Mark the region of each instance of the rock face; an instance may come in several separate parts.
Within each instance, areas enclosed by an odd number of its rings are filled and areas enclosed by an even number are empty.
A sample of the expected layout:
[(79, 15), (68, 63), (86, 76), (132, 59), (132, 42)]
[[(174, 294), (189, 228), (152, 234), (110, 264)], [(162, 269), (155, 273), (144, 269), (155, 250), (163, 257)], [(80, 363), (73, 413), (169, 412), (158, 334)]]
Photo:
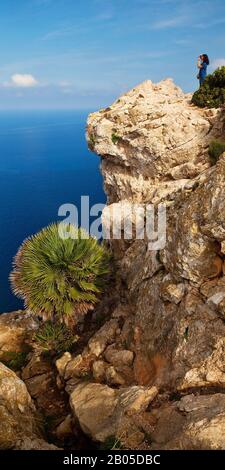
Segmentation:
[(126, 199), (141, 201), (156, 198), (155, 190), (170, 193), (178, 186), (171, 181), (176, 180), (183, 184), (182, 180), (194, 177), (208, 167), (207, 147), (211, 137), (214, 116), (217, 112), (211, 111), (203, 112), (189, 104), (191, 96), (187, 96), (170, 80), (165, 80), (156, 85), (149, 81), (145, 82), (118, 99), (112, 106), (97, 113), (93, 113), (88, 119), (87, 136), (90, 147), (103, 158), (102, 168), (107, 196), (110, 203)]
[(26, 339), (34, 330), (38, 328), (38, 321), (30, 314), (23, 311), (18, 311), (14, 312), (1, 314), (0, 319), (0, 354), (4, 354), (4, 353), (9, 351), (18, 352), (24, 351), (26, 347)]
[(57, 387), (54, 370), (50, 360), (39, 355), (33, 354), (29, 362), (23, 369), (22, 374), (22, 378), (27, 388), (30, 395), (34, 401), (37, 408), (45, 417), (55, 419), (65, 413), (65, 401), (63, 392)]
[(152, 434), (152, 448), (159, 449), (186, 450), (205, 450), (209, 449), (218, 450), (224, 450), (225, 446), (225, 398), (224, 394), (209, 395), (201, 396), (188, 395), (184, 397), (179, 401), (169, 405), (167, 404), (152, 412), (152, 414), (157, 421), (157, 423)]
[(16, 375), (16, 374), (0, 363), (0, 449), (9, 449), (30, 450), (28, 449), (45, 450), (56, 449), (55, 446), (47, 444), (42, 438), (41, 431), (41, 423), (30, 396), (25, 385)]
[[(120, 209), (130, 203), (142, 206), (163, 203), (166, 207), (166, 243), (157, 250), (150, 250), (146, 233), (137, 239), (132, 218), (132, 236), (128, 239), (111, 238), (110, 242), (117, 265), (117, 281), (121, 294), (120, 304), (113, 314), (105, 333), (99, 332), (89, 343), (92, 352), (96, 357), (92, 372), (97, 381), (109, 384), (109, 363), (120, 376), (122, 364), (130, 370), (129, 378), (122, 374), (121, 387), (128, 384), (147, 387), (156, 386), (170, 394), (179, 391), (185, 394), (193, 390), (192, 404), (201, 411), (190, 411), (183, 424), (180, 407), (190, 398), (182, 398), (180, 404), (167, 404), (169, 411), (174, 410), (178, 425), (182, 421), (182, 428), (173, 439), (170, 435), (165, 445), (185, 448), (185, 441), (187, 446), (215, 448), (223, 448), (223, 417), (218, 410), (223, 398), (225, 387), (225, 230), (224, 218), (225, 206), (225, 153), (214, 167), (209, 166), (208, 147), (211, 140), (225, 135), (224, 110), (201, 110), (190, 104), (190, 96), (185, 94), (169, 79), (155, 85), (148, 80), (120, 98), (108, 108), (92, 114), (88, 117), (87, 138), (90, 149), (102, 157), (101, 165), (108, 202), (103, 219), (105, 226), (112, 222), (111, 213), (118, 222)], [(218, 395), (195, 397), (208, 389), (222, 392)], [(107, 336), (115, 318), (119, 325), (113, 329), (113, 338), (108, 341)], [(201, 433), (196, 430), (205, 418)], [(159, 405), (156, 423), (163, 409)], [(126, 216), (122, 216), (122, 223), (126, 222)], [(124, 308), (126, 315), (121, 313)]]
[[(45, 360), (40, 360), (40, 358), (30, 352), (31, 348), (30, 342), (39, 325), (39, 321), (26, 311), (18, 311), (0, 315), (0, 359), (7, 364), (14, 361), (15, 367), (18, 366), (18, 375), (0, 362), (0, 449), (35, 450), (57, 450), (56, 446), (52, 444), (48, 444), (43, 437), (44, 435), (44, 422), (45, 416), (60, 416), (64, 410), (65, 402), (62, 398), (59, 389), (55, 386), (53, 367)], [(27, 360), (22, 360), (24, 353)], [(25, 365), (30, 356), (30, 361)]]

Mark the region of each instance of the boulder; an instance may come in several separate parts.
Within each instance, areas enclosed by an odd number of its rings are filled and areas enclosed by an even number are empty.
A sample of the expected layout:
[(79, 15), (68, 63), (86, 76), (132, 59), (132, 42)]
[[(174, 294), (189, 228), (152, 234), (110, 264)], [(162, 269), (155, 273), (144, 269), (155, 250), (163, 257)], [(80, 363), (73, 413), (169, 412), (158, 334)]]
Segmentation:
[(98, 382), (104, 382), (106, 378), (106, 370), (108, 366), (108, 365), (105, 361), (99, 360), (98, 360), (94, 362), (92, 368), (93, 378)]
[(82, 430), (94, 440), (104, 442), (109, 436), (119, 436), (123, 422), (128, 417), (139, 413), (147, 408), (149, 404), (156, 396), (158, 392), (155, 387), (149, 388), (139, 387), (135, 386), (126, 388), (116, 389), (110, 388), (109, 386), (95, 383), (79, 383), (70, 396), (70, 404), (74, 417), (78, 420)]
[(123, 349), (119, 350), (116, 347), (116, 345), (110, 345), (105, 351), (104, 356), (107, 362), (111, 363), (115, 366), (120, 366), (124, 365), (131, 366), (133, 362), (134, 357), (134, 353), (132, 351)]
[(113, 318), (105, 323), (102, 327), (90, 340), (88, 344), (88, 348), (90, 353), (97, 357), (99, 357), (104, 351), (108, 345), (113, 343), (119, 328), (119, 324), (117, 319)]
[(31, 450), (51, 450), (56, 449), (56, 447), (45, 442), (42, 437), (41, 428), (41, 421), (40, 417), (37, 413), (35, 407), (24, 383), (15, 373), (0, 363), (0, 449), (4, 450), (8, 449)]
[(68, 364), (72, 359), (72, 357), (70, 353), (69, 352), (65, 352), (60, 358), (56, 360), (56, 367), (58, 371), (60, 377), (64, 377), (66, 367)]
[(33, 333), (38, 327), (38, 320), (31, 315), (25, 311), (19, 310), (19, 311), (1, 314), (0, 317), (0, 355), (2, 355), (6, 352), (19, 352), (26, 351), (28, 347), (26, 341)]
[(195, 396), (194, 394), (185, 396), (178, 402), (167, 404), (154, 411), (154, 417), (158, 421), (151, 435), (152, 442), (151, 449), (192, 450), (224, 450), (225, 446), (225, 398), (224, 394), (216, 393), (212, 395), (203, 395)]

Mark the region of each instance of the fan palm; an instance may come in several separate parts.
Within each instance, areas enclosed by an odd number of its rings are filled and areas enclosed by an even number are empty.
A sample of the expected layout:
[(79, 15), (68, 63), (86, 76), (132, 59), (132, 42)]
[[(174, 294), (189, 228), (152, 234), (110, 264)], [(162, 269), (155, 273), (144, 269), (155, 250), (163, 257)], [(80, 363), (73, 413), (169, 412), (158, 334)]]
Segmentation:
[(59, 226), (55, 222), (24, 241), (14, 260), (14, 269), (10, 276), (13, 291), (18, 297), (23, 299), (26, 307), (35, 314), (41, 316), (45, 320), (63, 321), (67, 324), (76, 322), (80, 316), (85, 315), (99, 300), (109, 269), (110, 254), (105, 245), (98, 243), (96, 239), (88, 236), (83, 229), (79, 229), (73, 226), (73, 238), (62, 239), (59, 235)]

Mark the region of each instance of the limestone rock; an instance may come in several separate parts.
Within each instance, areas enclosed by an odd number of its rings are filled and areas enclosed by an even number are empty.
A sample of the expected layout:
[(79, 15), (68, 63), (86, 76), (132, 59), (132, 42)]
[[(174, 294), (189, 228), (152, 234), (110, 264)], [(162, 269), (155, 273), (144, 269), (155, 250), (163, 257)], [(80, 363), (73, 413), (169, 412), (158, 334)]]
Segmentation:
[(161, 284), (161, 296), (165, 301), (174, 302), (175, 304), (179, 304), (183, 297), (185, 293), (185, 284), (183, 283), (178, 283), (174, 282), (171, 275), (169, 274), (164, 277)]
[(107, 384), (116, 386), (121, 385), (119, 386), (125, 385), (125, 381), (121, 374), (112, 366), (106, 367), (105, 376)]
[[(225, 203), (224, 189), (225, 185), (225, 156), (221, 156), (218, 162), (191, 193), (184, 191), (174, 202), (174, 206), (168, 210), (167, 229), (167, 244), (158, 257), (147, 250), (147, 243), (135, 241), (126, 251), (120, 263), (120, 275), (122, 280), (126, 282), (125, 294), (134, 316), (132, 325), (133, 333), (135, 329), (139, 330), (139, 337), (131, 348), (136, 354), (134, 365), (134, 372), (137, 384), (177, 387), (208, 386), (222, 384), (221, 361), (216, 353), (220, 341), (225, 335), (224, 315), (225, 311), (225, 284), (222, 270), (223, 258), (220, 245), (225, 236), (223, 218)], [(145, 271), (147, 261), (151, 267), (153, 258), (159, 263), (156, 269)], [(213, 363), (213, 372), (209, 373)]]
[(124, 279), (128, 287), (131, 292), (135, 292), (138, 287), (141, 283), (147, 279), (151, 278), (155, 274), (162, 268), (162, 264), (157, 255), (157, 251), (148, 251), (147, 244), (145, 240), (135, 240), (132, 244), (126, 251), (120, 263), (120, 270), (122, 278)]
[(97, 384), (88, 384), (82, 383), (75, 388), (70, 397), (70, 405), (75, 418), (77, 418), (83, 431), (95, 440), (99, 440), (103, 442), (109, 436), (115, 434), (115, 425), (113, 425), (113, 415), (117, 402), (117, 391), (105, 385)]
[(27, 365), (23, 368), (22, 374), (22, 378), (24, 381), (43, 374), (48, 373), (52, 370), (51, 367), (50, 362), (46, 359), (39, 355), (33, 354), (30, 359), (30, 360)]
[(179, 401), (173, 404), (167, 404), (158, 409), (154, 414), (158, 420), (154, 431), (151, 436), (152, 442), (151, 449), (192, 450), (223, 450), (225, 446), (225, 411), (224, 413), (225, 398), (224, 394), (215, 394), (213, 395), (199, 395), (201, 396), (189, 395), (184, 397)]
[(117, 350), (115, 346), (116, 345), (110, 345), (106, 350), (104, 354), (105, 358), (107, 361), (115, 366), (126, 365), (130, 366), (133, 362), (134, 357), (134, 353), (132, 351), (126, 350)]
[(193, 387), (200, 387), (207, 386), (211, 385), (225, 388), (225, 363), (224, 359), (225, 349), (225, 338), (221, 338), (214, 344), (214, 350), (198, 367), (192, 368), (187, 371), (185, 376), (182, 382), (178, 388), (183, 389)]
[[(101, 165), (108, 204), (102, 222), (108, 224), (109, 214), (116, 212), (116, 224), (119, 224), (118, 210), (127, 207), (129, 203), (137, 203), (139, 218), (141, 206), (163, 202), (167, 208), (166, 246), (158, 251), (148, 250), (148, 238), (137, 239), (132, 214), (132, 235), (130, 240), (109, 240), (118, 268), (117, 279), (123, 300), (130, 312), (121, 329), (121, 339), (134, 354), (133, 379), (137, 384), (147, 386), (154, 385), (176, 389), (197, 386), (223, 386), (223, 339), (225, 335), (224, 319), (225, 315), (224, 246), (225, 240), (224, 215), (225, 205), (225, 155), (221, 156), (215, 166), (209, 167), (208, 146), (212, 139), (223, 136), (224, 130), (224, 111), (197, 108), (190, 103), (190, 95), (186, 95), (170, 80), (165, 80), (157, 84), (147, 81), (131, 90), (106, 109), (88, 116), (87, 139), (91, 149), (102, 157)], [(98, 351), (101, 355), (107, 347), (105, 342)], [(121, 220), (129, 223), (129, 216), (125, 215)], [(114, 338), (110, 344), (119, 342)]]
[(70, 414), (66, 416), (66, 417), (60, 424), (57, 428), (56, 430), (56, 434), (59, 440), (60, 439), (64, 439), (73, 434), (73, 422), (72, 417)]
[(113, 311), (111, 317), (116, 319), (125, 320), (130, 317), (131, 313), (132, 310), (130, 306), (125, 304), (121, 304), (119, 303)]
[(46, 416), (55, 416), (57, 417), (64, 413), (65, 409), (65, 400), (63, 395), (63, 391), (59, 389), (57, 385), (55, 371), (53, 366), (49, 360), (44, 358), (40, 355), (34, 354), (22, 372), (22, 377), (32, 398), (33, 398), (39, 411)]
[(110, 436), (116, 436), (118, 431), (122, 425), (124, 419), (128, 416), (134, 415), (146, 409), (150, 402), (154, 399), (158, 392), (155, 387), (149, 389), (147, 388), (134, 386), (119, 390), (110, 388), (106, 385), (91, 383), (81, 383), (75, 388), (70, 397), (70, 405), (75, 418), (77, 418), (83, 431), (97, 441), (103, 442)]
[(72, 360), (72, 356), (71, 355), (69, 352), (65, 352), (60, 358), (56, 360), (56, 367), (60, 376), (60, 377), (64, 377), (66, 367), (71, 360)]
[(218, 250), (218, 245), (225, 237), (225, 231), (222, 220), (225, 202), (224, 188), (225, 176), (225, 155), (219, 161), (210, 174), (207, 180), (201, 185), (188, 197), (184, 194), (176, 203), (167, 221), (167, 243), (161, 258), (165, 267), (176, 275), (192, 281), (201, 284), (203, 280), (219, 277), (222, 272), (222, 259)]
[(130, 199), (139, 201), (149, 197), (151, 189), (156, 181), (164, 182), (168, 178), (175, 179), (192, 178), (208, 167), (208, 161), (206, 149), (211, 137), (210, 135), (212, 118), (197, 108), (190, 106), (190, 98), (183, 93), (171, 80), (167, 79), (157, 84), (147, 81), (139, 85), (116, 101), (110, 108), (90, 115), (88, 120), (87, 139), (91, 149), (103, 157), (102, 169), (106, 190), (110, 203), (126, 199)]
[(109, 365), (105, 362), (106, 361), (98, 360), (94, 362), (92, 367), (92, 371), (94, 379), (98, 382), (104, 382), (106, 377), (106, 370), (108, 366)]
[(31, 314), (21, 310), (21, 311), (14, 312), (2, 314), (0, 316), (0, 354), (10, 351), (16, 352), (20, 352), (26, 350), (27, 346), (25, 342), (31, 333), (38, 328), (38, 321)]
[(83, 359), (81, 354), (79, 354), (79, 355), (73, 358), (71, 358), (71, 360), (67, 362), (64, 373), (64, 377), (66, 381), (67, 380), (73, 376), (78, 376), (82, 375), (82, 369)]
[(0, 363), (0, 445), (0, 449), (21, 449), (25, 450), (34, 449), (46, 449), (55, 448), (55, 446), (48, 445), (42, 438), (40, 430), (40, 419), (36, 411), (33, 403), (25, 385), (18, 377), (15, 373)]
[(120, 394), (120, 406), (125, 410), (128, 415), (133, 415), (142, 411), (144, 411), (157, 395), (159, 390), (155, 387), (147, 387), (133, 386), (121, 391)]
[(91, 339), (88, 344), (89, 352), (95, 356), (98, 357), (101, 355), (107, 346), (109, 344), (113, 343), (114, 340), (119, 326), (118, 321), (117, 319), (111, 319), (103, 325), (103, 326)]

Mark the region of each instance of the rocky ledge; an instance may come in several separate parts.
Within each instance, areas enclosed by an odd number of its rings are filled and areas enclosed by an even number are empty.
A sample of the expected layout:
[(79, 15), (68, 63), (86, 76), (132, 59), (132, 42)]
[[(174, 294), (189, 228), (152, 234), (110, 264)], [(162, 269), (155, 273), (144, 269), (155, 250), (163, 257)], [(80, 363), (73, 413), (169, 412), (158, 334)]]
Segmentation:
[[(97, 445), (141, 449), (225, 449), (225, 226), (224, 222), (225, 200), (225, 153), (214, 166), (209, 165), (208, 148), (211, 140), (225, 135), (225, 110), (199, 109), (190, 103), (190, 95), (186, 95), (169, 79), (156, 84), (147, 81), (132, 90), (109, 107), (89, 116), (87, 127), (87, 138), (90, 149), (101, 156), (101, 166), (108, 203), (103, 219), (107, 223), (110, 212), (119, 213), (119, 209), (129, 203), (144, 205), (164, 203), (167, 210), (167, 239), (164, 247), (156, 251), (148, 249), (148, 238), (110, 240), (116, 266), (115, 280), (101, 312), (101, 318), (105, 318), (98, 328), (97, 311), (93, 313), (94, 333), (88, 335), (80, 348), (72, 354), (67, 352), (49, 364), (40, 356), (31, 355), (19, 378), (3, 366), (3, 374), (17, 386), (23, 388), (24, 402), (21, 409), (19, 401), (15, 413), (17, 421), (24, 409), (31, 425), (37, 412), (47, 416), (60, 417), (51, 437), (53, 443), (62, 448), (65, 437), (78, 439), (85, 436)], [(24, 334), (36, 327), (29, 315), (22, 321), (23, 312), (4, 315), (0, 318), (0, 352), (10, 351), (9, 344), (15, 343), (18, 352), (24, 348)], [(7, 444), (0, 427), (0, 447), (24, 448), (25, 436), (19, 444), (9, 429)], [(28, 425), (30, 440), (43, 439), (43, 433)], [(9, 422), (6, 413), (9, 405), (3, 402), (1, 421)]]
[[(89, 148), (101, 156), (101, 166), (108, 200), (107, 215), (112, 210), (115, 215), (122, 206), (130, 202), (144, 205), (164, 203), (167, 209), (167, 240), (164, 249), (154, 251), (148, 250), (148, 240), (110, 240), (117, 263), (118, 287), (121, 293), (121, 304), (127, 313), (122, 322), (121, 332), (116, 339), (121, 347), (132, 351), (134, 356), (132, 384), (146, 387), (153, 386), (159, 389), (158, 398), (148, 407), (145, 419), (152, 421), (151, 442), (175, 448), (224, 448), (224, 410), (220, 409), (219, 416), (215, 415), (214, 403), (224, 399), (225, 383), (225, 262), (225, 228), (223, 215), (225, 210), (225, 154), (221, 156), (216, 165), (211, 167), (208, 152), (209, 143), (214, 139), (225, 136), (225, 110), (215, 109), (199, 109), (191, 104), (191, 95), (185, 95), (171, 80), (165, 80), (157, 84), (147, 81), (125, 94), (109, 107), (89, 116), (87, 130)], [(172, 429), (168, 430), (171, 412), (175, 418)], [(168, 419), (168, 424), (163, 418), (164, 412)], [(190, 406), (189, 411), (185, 411), (187, 402)], [(156, 437), (158, 431), (161, 437)]]

